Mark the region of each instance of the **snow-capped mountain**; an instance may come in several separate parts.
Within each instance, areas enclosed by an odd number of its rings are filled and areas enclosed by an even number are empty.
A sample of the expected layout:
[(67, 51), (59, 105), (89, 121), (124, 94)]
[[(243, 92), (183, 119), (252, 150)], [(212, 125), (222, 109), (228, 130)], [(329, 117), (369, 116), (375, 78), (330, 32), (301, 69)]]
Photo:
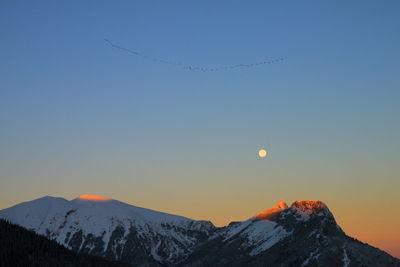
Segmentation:
[(320, 201), (296, 201), (289, 207), (281, 200), (276, 206), (261, 213), (243, 222), (233, 223), (223, 229), (217, 229), (207, 241), (197, 246), (195, 251), (181, 265), (186, 266), (317, 266), (400, 266), (400, 261), (380, 250), (347, 236), (337, 224), (332, 214), (326, 205)]
[(281, 200), (277, 205), (243, 222), (235, 222), (225, 227), (217, 228), (207, 221), (196, 221), (187, 218), (133, 206), (114, 200), (97, 196), (84, 195), (70, 201), (60, 198), (46, 197), (28, 202), (0, 211), (0, 217), (57, 241), (73, 251), (84, 252), (104, 257), (111, 260), (118, 260), (141, 266), (400, 266), (400, 261), (381, 251), (347, 236), (337, 224), (332, 214), (324, 203), (317, 201), (296, 201), (290, 207)]
[(97, 196), (83, 195), (73, 200), (69, 201), (63, 198), (45, 197), (28, 202), (22, 203), (13, 207), (0, 211), (0, 217), (43, 235), (64, 245), (73, 251), (84, 252), (104, 257), (108, 259), (124, 261), (141, 265), (157, 265), (161, 263), (170, 264), (184, 258), (192, 252), (194, 246), (207, 239), (209, 235), (215, 228), (212, 223), (205, 221), (196, 221), (183, 217), (155, 211), (130, 205), (114, 200)]

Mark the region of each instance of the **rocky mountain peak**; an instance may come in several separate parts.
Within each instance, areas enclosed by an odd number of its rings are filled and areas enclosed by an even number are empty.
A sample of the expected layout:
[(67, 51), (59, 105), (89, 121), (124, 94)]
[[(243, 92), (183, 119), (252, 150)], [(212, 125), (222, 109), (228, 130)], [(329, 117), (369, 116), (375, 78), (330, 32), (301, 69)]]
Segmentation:
[(326, 205), (323, 202), (314, 200), (297, 200), (290, 206), (289, 210), (290, 210), (296, 214), (299, 215), (305, 219), (315, 216), (319, 216), (324, 215), (333, 216)]
[(321, 210), (325, 210), (328, 208), (327, 207), (323, 202), (314, 200), (297, 200), (292, 204), (290, 208), (293, 209), (310, 214), (316, 214), (320, 212)]

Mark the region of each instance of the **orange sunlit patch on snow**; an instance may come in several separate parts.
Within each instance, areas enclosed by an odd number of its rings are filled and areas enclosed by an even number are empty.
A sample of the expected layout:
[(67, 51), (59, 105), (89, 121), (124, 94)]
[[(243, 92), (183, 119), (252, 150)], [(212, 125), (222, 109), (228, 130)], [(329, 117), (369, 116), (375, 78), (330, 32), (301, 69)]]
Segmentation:
[(280, 212), (288, 208), (287, 204), (283, 201), (281, 200), (272, 208), (266, 210), (256, 215), (255, 218), (259, 220), (272, 220), (279, 215)]
[(85, 194), (78, 197), (79, 200), (92, 201), (111, 201), (112, 199), (105, 197), (94, 195)]

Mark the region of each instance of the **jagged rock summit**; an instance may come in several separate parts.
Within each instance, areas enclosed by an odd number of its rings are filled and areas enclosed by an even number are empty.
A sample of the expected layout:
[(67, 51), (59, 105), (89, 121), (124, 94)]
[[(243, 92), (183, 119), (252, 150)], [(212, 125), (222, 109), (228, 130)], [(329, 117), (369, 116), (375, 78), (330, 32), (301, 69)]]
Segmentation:
[(330, 212), (328, 208), (323, 202), (314, 200), (297, 200), (289, 207), (284, 201), (280, 200), (274, 207), (266, 210), (256, 215), (255, 218), (259, 220), (273, 220), (283, 211), (290, 209), (292, 213), (298, 214), (300, 216), (305, 219), (319, 214), (322, 215), (322, 213), (329, 216), (334, 216)]
[(329, 212), (328, 208), (324, 203), (320, 201), (310, 200), (297, 200), (291, 205), (291, 209), (294, 209), (301, 213), (303, 213), (311, 216), (312, 215), (316, 215), (323, 211)]
[(70, 201), (62, 198), (46, 197), (23, 203), (0, 211), (0, 217), (58, 242), (71, 250), (100, 256), (110, 260), (116, 260), (134, 264), (136, 266), (343, 266), (400, 266), (400, 262), (386, 253), (347, 236), (337, 224), (333, 215), (322, 201), (303, 200), (295, 201), (290, 207), (281, 200), (272, 208), (266, 210), (247, 220), (219, 228), (214, 226), (211, 222), (194, 220), (181, 216), (169, 214), (131, 205), (105, 197), (93, 195), (82, 195)]

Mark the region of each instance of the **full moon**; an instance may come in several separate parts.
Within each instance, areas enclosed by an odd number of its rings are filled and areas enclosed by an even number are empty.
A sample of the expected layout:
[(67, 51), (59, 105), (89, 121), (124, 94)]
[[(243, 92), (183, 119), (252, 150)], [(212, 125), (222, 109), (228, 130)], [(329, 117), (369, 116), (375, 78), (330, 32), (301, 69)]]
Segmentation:
[(263, 158), (267, 156), (267, 151), (264, 149), (260, 149), (258, 152), (259, 157)]

